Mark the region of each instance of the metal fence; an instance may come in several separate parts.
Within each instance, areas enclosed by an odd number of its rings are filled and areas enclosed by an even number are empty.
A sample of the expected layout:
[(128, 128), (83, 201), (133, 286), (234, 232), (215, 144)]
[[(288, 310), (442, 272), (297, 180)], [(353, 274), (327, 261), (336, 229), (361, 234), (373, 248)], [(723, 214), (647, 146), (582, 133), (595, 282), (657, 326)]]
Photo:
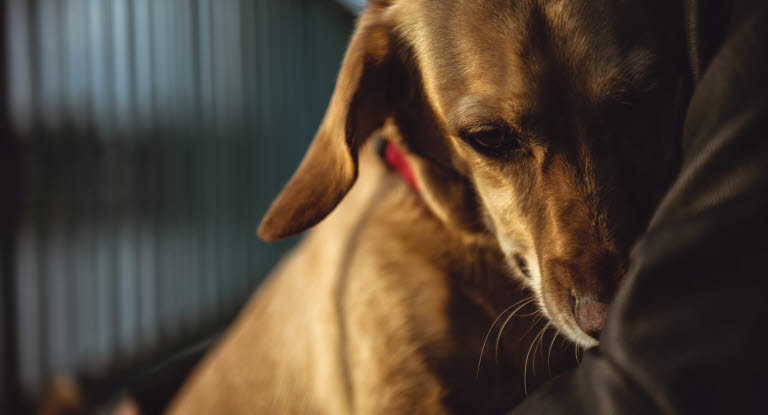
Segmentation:
[(20, 387), (20, 396), (34, 400), (52, 374), (64, 373), (102, 376), (209, 333), (229, 320), (289, 244), (263, 244), (254, 233), (261, 215), (299, 161), (323, 113), (354, 16), (335, 2), (315, 0), (4, 0), (6, 102), (18, 167), (17, 215), (0, 219), (13, 228), (9, 264), (5, 264), (3, 301), (5, 382)]

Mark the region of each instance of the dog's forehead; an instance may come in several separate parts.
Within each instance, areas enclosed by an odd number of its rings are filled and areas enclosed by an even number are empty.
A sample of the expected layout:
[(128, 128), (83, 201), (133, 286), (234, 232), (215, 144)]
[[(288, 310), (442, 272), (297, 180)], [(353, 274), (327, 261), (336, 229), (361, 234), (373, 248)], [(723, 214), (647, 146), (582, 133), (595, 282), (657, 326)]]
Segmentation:
[[(551, 88), (551, 81), (558, 73), (569, 80), (570, 85), (559, 85), (563, 94), (579, 95), (595, 102), (624, 87), (626, 82), (637, 81), (654, 60), (653, 55), (644, 49), (619, 44), (611, 33), (616, 23), (610, 19), (605, 8), (594, 7), (590, 1), (569, 1), (521, 0), (517, 1), (422, 1), (400, 3), (396, 12), (399, 32), (413, 50), (427, 94), (436, 110), (449, 126), (462, 124), (492, 113), (511, 116), (535, 111), (543, 88)], [(581, 91), (564, 91), (568, 88), (581, 88)]]

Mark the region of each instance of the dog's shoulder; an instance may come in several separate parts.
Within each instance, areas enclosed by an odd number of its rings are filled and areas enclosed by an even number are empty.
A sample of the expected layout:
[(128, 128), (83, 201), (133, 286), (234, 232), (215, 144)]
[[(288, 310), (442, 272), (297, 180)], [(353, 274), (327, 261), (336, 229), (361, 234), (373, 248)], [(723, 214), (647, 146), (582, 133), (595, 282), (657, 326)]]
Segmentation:
[[(448, 329), (445, 312), (449, 295), (445, 269), (448, 256), (443, 251), (452, 244), (451, 235), (419, 200), (419, 195), (381, 161), (372, 147), (360, 152), (361, 166), (358, 180), (336, 210), (309, 232), (294, 250), (285, 257), (253, 297), (216, 349), (196, 371), (172, 405), (170, 413), (246, 411), (250, 413), (339, 413), (380, 411), (409, 412), (416, 403), (428, 411), (439, 409), (444, 390), (425, 360), (417, 357), (428, 344), (438, 347)], [(207, 391), (228, 390), (227, 396), (217, 396)]]

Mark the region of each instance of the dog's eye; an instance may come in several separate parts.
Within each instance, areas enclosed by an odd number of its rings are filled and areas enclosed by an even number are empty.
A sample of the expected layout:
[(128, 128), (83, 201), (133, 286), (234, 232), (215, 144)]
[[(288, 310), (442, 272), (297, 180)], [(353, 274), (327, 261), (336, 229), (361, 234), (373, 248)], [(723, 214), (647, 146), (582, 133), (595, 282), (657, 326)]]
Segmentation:
[(506, 127), (500, 126), (494, 126), (490, 127), (485, 127), (468, 131), (462, 134), (463, 138), (479, 151), (487, 153), (489, 152), (494, 153), (516, 149), (520, 147), (519, 137)]

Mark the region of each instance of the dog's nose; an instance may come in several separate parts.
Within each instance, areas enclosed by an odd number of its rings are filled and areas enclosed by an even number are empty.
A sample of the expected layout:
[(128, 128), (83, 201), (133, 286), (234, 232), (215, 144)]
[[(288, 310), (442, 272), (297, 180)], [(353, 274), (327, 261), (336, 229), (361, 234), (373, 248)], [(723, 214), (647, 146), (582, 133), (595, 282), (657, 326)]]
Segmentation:
[(575, 308), (574, 312), (577, 323), (582, 330), (593, 338), (597, 339), (603, 327), (608, 306), (604, 303), (594, 299), (588, 298), (581, 298), (576, 300)]

